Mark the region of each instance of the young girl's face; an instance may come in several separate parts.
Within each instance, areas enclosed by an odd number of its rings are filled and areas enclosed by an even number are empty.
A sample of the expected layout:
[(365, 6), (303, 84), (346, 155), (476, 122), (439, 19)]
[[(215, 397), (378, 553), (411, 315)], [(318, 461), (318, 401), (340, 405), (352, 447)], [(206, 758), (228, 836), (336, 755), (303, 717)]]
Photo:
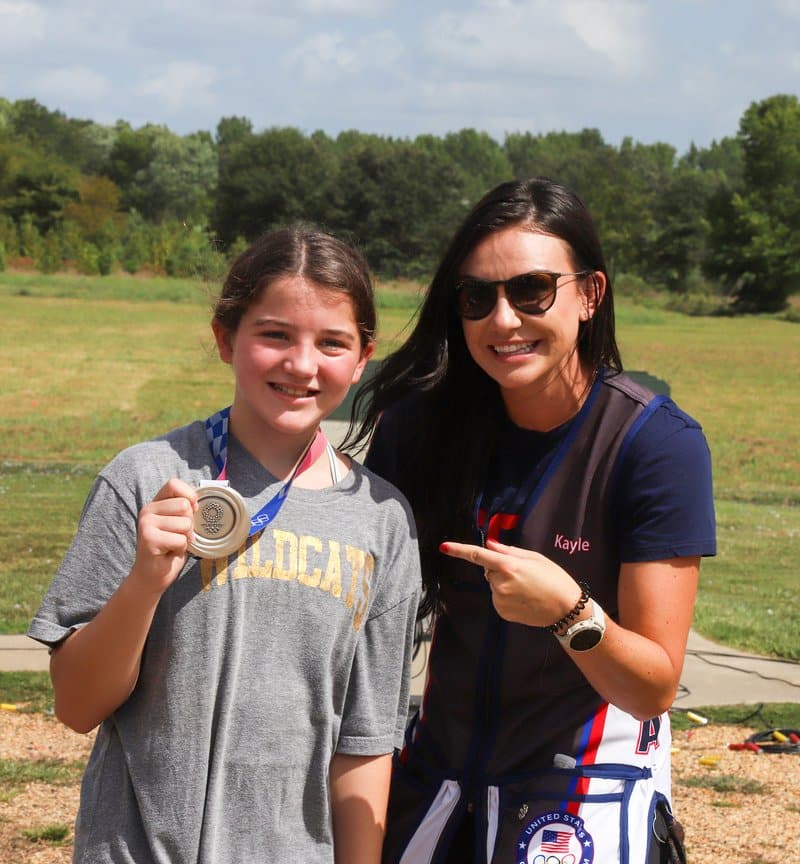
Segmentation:
[(222, 361), (232, 364), (236, 386), (233, 409), (238, 437), (262, 435), (271, 431), (287, 436), (306, 437), (342, 403), (351, 385), (358, 381), (374, 349), (374, 342), (363, 347), (351, 297), (344, 293), (324, 288), (300, 276), (286, 276), (269, 283), (243, 316), (236, 331), (231, 334), (214, 321), (213, 326)]

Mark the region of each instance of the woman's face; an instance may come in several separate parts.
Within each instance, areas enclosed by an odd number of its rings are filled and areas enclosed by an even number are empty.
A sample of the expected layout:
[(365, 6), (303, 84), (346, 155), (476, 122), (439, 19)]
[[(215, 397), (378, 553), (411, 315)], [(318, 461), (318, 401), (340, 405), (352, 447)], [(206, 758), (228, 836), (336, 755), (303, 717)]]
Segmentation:
[[(509, 414), (516, 422), (528, 425), (525, 421), (533, 413), (540, 417), (545, 405), (550, 404), (550, 415), (554, 404), (565, 408), (581, 399), (591, 376), (591, 370), (582, 369), (577, 350), (578, 325), (594, 313), (594, 300), (586, 293), (592, 277), (561, 276), (552, 307), (536, 315), (522, 313), (509, 302), (504, 286), (497, 286), (497, 301), (492, 311), (484, 318), (477, 320), (462, 319), (465, 341), (473, 359), (499, 386)], [(494, 233), (479, 243), (465, 259), (459, 274), (489, 281), (502, 280), (539, 270), (570, 274), (578, 270), (568, 244), (559, 238), (523, 227), (515, 226)], [(600, 297), (604, 286), (604, 275), (596, 272)]]

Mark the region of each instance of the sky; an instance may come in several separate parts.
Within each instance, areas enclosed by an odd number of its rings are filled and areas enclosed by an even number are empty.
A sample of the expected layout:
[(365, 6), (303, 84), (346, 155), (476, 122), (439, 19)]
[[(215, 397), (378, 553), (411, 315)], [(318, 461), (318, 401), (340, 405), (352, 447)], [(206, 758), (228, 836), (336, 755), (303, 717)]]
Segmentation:
[(293, 126), (308, 134), (320, 129), (332, 136), (349, 129), (402, 139), (474, 128), (502, 142), (506, 133), (599, 130), (606, 142), (617, 145), (627, 136), (640, 143), (671, 143), (679, 154), (736, 134), (742, 114), (752, 102), (780, 93), (800, 94), (800, 0), (425, 0), (191, 0), (0, 0), (0, 96), (12, 101), (31, 98), (66, 115), (111, 125), (121, 118), (137, 128), (147, 123), (163, 124), (178, 134), (214, 129), (222, 117), (247, 117), (257, 132), (275, 126)]

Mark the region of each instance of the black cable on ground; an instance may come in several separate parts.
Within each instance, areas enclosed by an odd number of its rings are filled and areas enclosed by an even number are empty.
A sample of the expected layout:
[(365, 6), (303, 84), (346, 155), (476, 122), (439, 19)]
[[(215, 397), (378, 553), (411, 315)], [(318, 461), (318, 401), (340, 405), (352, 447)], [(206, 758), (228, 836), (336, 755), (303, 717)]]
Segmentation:
[(746, 741), (757, 746), (762, 753), (787, 753), (800, 755), (800, 729), (767, 729), (749, 736)]

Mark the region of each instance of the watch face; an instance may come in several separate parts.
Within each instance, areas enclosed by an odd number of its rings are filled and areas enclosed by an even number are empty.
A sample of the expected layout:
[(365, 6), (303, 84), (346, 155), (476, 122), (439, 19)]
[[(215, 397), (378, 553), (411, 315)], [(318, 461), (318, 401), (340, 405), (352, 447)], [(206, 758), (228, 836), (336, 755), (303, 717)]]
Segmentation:
[(570, 649), (577, 651), (586, 651), (596, 646), (601, 641), (603, 634), (600, 629), (588, 628), (581, 630), (574, 635), (570, 642)]

